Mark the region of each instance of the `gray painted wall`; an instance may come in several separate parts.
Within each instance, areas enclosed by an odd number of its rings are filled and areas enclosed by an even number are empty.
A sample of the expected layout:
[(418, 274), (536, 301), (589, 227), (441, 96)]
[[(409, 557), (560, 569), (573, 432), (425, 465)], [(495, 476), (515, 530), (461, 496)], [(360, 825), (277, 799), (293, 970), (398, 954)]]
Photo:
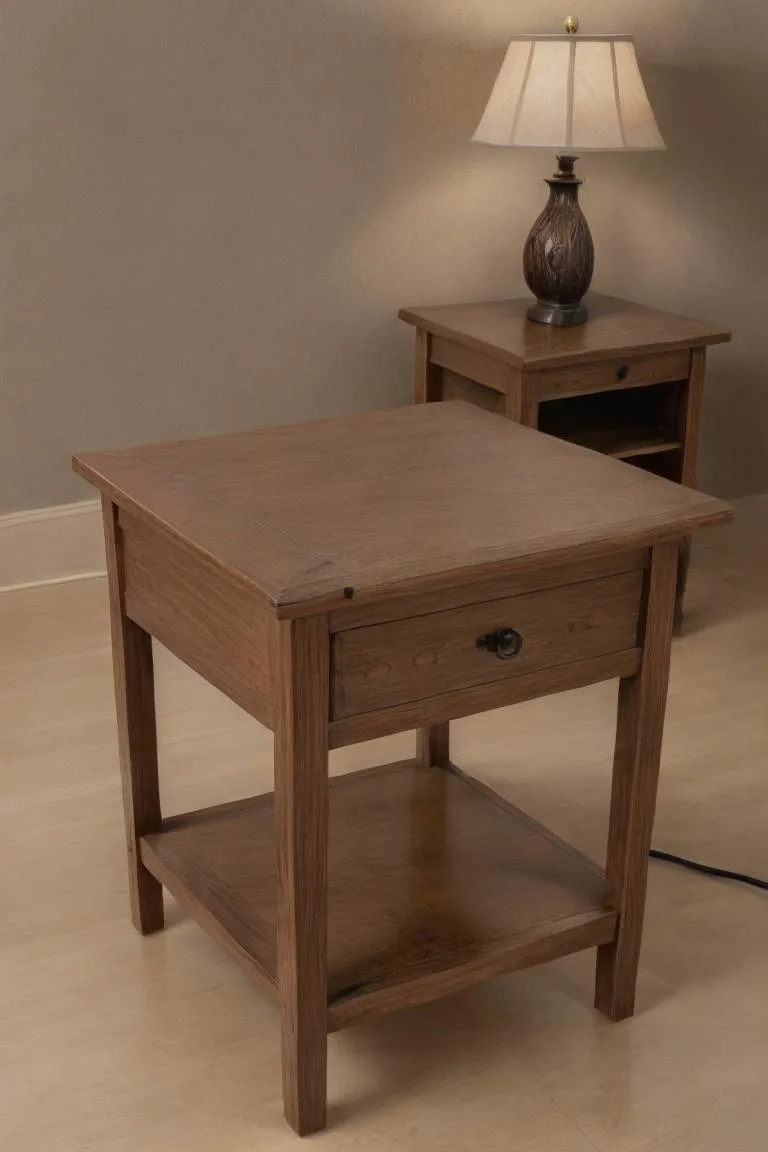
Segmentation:
[[(547, 193), (540, 180), (553, 166), (546, 154), (497, 152), (467, 144), (512, 32), (559, 29), (563, 4), (536, 0), (446, 0), (421, 5), (404, 0), (0, 0), (0, 512), (43, 506), (91, 495), (68, 471), (71, 451), (306, 419), (409, 401), (412, 333), (395, 319), (398, 305), (522, 294), (520, 246)], [(730, 495), (767, 488), (768, 233), (765, 222), (767, 43), (760, 0), (645, 0), (584, 1), (578, 9), (584, 31), (633, 31), (669, 154), (584, 158), (584, 201), (599, 251), (595, 287), (734, 326), (737, 343), (712, 354), (702, 465), (704, 484)]]

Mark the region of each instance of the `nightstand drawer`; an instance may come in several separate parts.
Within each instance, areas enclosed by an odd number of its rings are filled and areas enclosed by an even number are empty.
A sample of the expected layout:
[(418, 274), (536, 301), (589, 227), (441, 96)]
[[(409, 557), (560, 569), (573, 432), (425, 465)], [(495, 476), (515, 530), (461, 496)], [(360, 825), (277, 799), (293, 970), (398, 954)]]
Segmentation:
[(689, 379), (690, 370), (690, 349), (637, 357), (625, 357), (589, 363), (578, 362), (565, 367), (548, 369), (530, 373), (529, 382), (540, 400), (571, 395), (579, 395), (602, 391), (640, 387)]
[(548, 668), (632, 649), (636, 644), (643, 571), (637, 570), (614, 576), (370, 626), (349, 629), (333, 636), (332, 720), (513, 678)]

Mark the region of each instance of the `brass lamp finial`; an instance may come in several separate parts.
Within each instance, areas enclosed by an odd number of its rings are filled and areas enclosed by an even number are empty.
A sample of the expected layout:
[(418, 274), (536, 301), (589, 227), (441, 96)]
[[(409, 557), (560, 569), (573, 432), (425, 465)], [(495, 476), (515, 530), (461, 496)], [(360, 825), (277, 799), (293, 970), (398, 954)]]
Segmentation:
[(571, 35), (578, 33), (579, 27), (579, 21), (578, 17), (568, 15), (565, 21), (565, 31)]

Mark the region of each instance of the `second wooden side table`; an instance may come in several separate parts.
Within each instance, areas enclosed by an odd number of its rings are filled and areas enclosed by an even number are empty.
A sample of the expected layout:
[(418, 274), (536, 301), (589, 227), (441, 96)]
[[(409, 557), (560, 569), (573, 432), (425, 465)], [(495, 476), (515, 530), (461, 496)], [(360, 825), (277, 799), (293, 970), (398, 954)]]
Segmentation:
[[(416, 327), (415, 402), (462, 399), (534, 428), (631, 463), (689, 487), (696, 487), (700, 415), (708, 345), (730, 341), (730, 333), (722, 328), (611, 297), (594, 294), (590, 297), (590, 320), (577, 327), (556, 327), (534, 323), (526, 318), (529, 299), (402, 309), (400, 317)], [(675, 621), (680, 627), (690, 552), (689, 538), (682, 544)]]

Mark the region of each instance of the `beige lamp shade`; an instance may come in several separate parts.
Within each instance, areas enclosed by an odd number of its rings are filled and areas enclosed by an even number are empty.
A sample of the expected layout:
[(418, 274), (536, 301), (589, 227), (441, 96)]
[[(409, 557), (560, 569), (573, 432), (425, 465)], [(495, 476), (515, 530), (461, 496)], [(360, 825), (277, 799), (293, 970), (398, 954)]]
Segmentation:
[(653, 150), (665, 148), (642, 80), (632, 38), (623, 36), (591, 37), (571, 34), (567, 35), (517, 37), (512, 40), (473, 141), (499, 146), (532, 148), (571, 153), (594, 151)]

